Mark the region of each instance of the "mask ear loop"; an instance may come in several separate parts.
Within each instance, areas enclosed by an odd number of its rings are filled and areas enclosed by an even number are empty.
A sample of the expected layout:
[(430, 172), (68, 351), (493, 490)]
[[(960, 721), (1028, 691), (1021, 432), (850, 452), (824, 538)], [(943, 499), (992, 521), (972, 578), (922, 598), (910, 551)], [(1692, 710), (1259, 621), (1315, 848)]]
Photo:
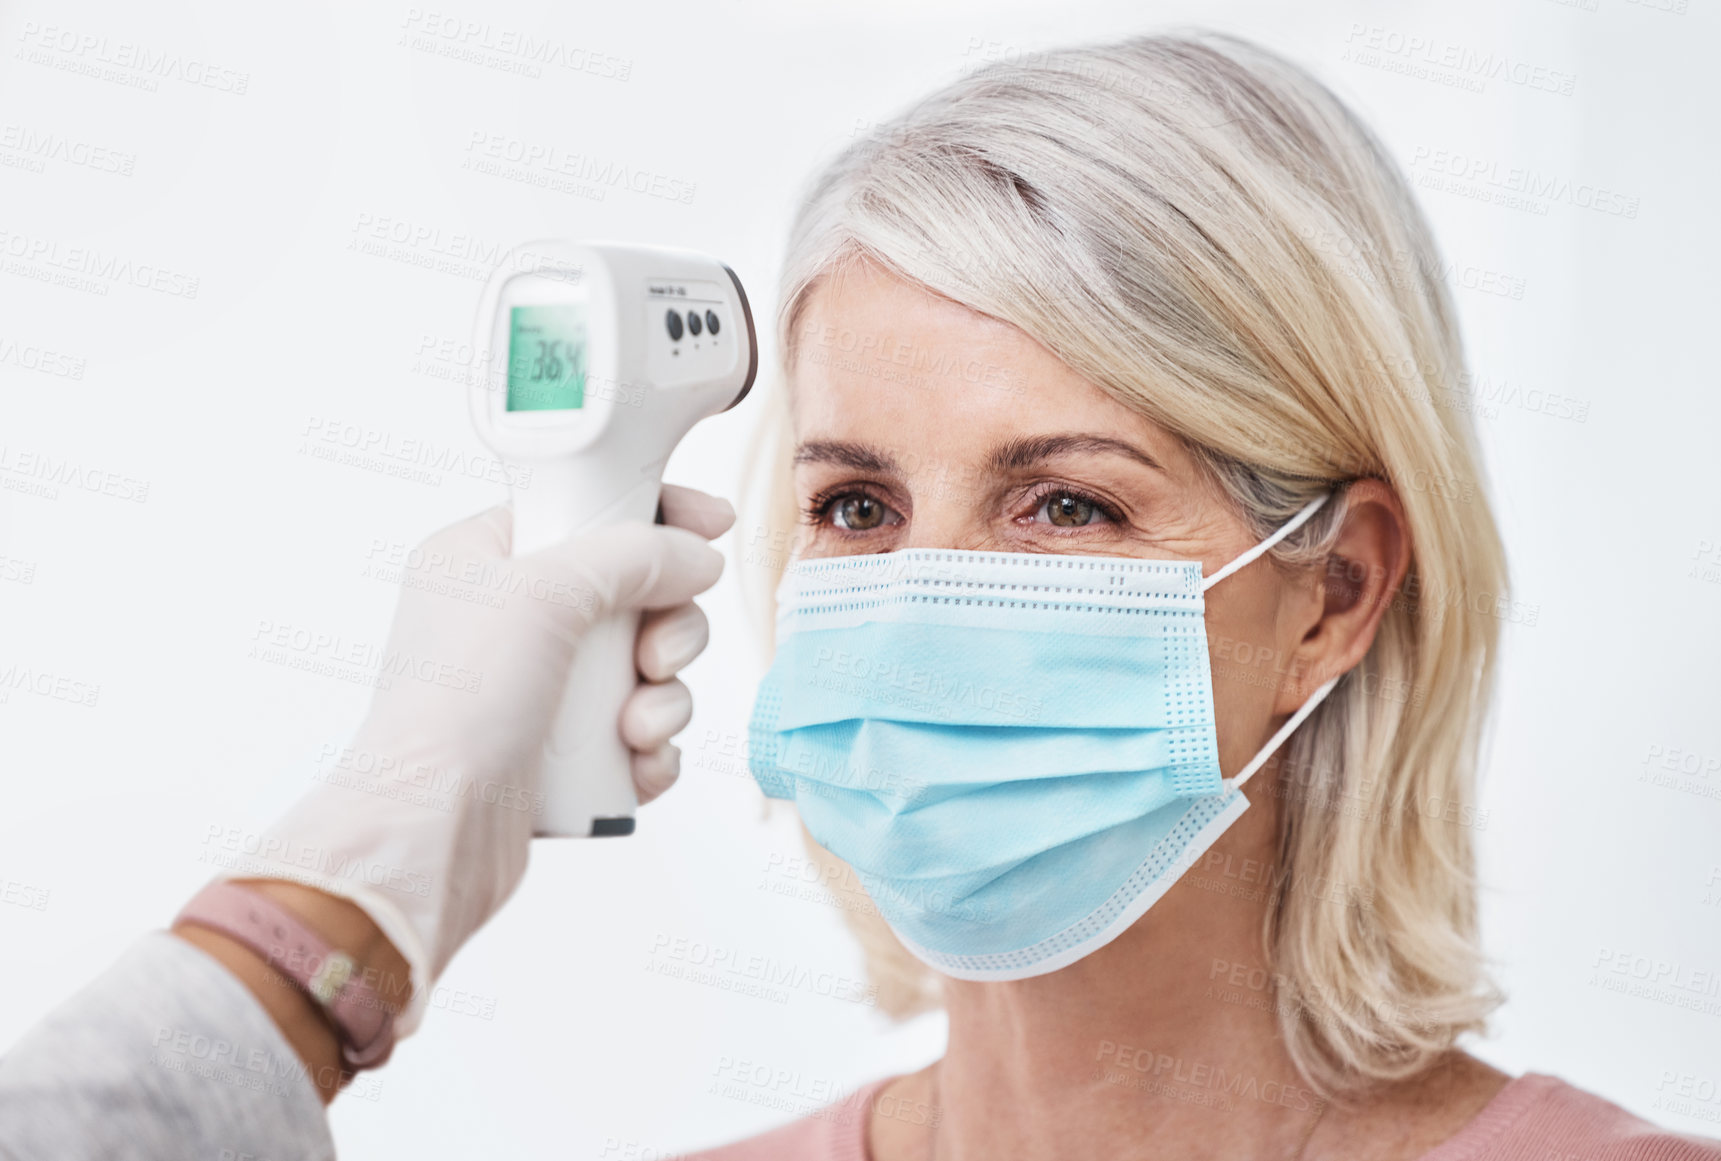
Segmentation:
[[(1226, 780), (1224, 784), (1231, 789), (1238, 788), (1263, 766), (1298, 726), (1302, 724), (1332, 690), (1342, 678), (1342, 674), (1323, 683), (1286, 722), (1239, 773)], [(1329, 491), (1310, 501), (1294, 516), (1267, 538), (1209, 576), (1203, 578), (1201, 586), (1202, 592), (1251, 563), (1306, 523), (1332, 497)]]
[(1202, 593), (1218, 582), (1251, 563), (1299, 528), (1319, 510), (1331, 497), (1332, 493), (1328, 492), (1317, 497), (1304, 506), (1301, 510), (1267, 538), (1209, 576), (1203, 578), (1201, 588)]
[(1223, 782), (1230, 789), (1238, 788), (1263, 766), (1298, 726), (1302, 724), (1339, 682), (1343, 675), (1324, 682), (1287, 721), (1239, 773)]

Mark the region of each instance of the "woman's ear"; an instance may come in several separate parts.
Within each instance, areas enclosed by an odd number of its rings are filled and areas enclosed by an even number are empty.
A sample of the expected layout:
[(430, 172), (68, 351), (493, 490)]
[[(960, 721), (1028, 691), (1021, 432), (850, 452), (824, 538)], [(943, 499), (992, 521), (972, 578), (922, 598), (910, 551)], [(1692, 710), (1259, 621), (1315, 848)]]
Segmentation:
[(1354, 481), (1345, 488), (1345, 514), (1337, 539), (1323, 567), (1319, 583), (1321, 602), (1320, 617), (1306, 632), (1295, 653), (1297, 679), (1282, 687), (1275, 713), (1292, 714), (1320, 684), (1355, 667), (1369, 651), (1383, 616), (1397, 595), (1407, 573), (1411, 558), (1410, 536), (1402, 505), (1394, 490), (1385, 481), (1369, 478)]

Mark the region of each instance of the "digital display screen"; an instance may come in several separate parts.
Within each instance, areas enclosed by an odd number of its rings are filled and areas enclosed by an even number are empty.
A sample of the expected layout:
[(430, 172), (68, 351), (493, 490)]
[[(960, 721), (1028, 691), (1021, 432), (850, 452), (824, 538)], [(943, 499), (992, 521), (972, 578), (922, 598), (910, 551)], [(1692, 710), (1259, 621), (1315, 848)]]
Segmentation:
[(586, 375), (586, 325), (582, 308), (574, 304), (516, 306), (511, 308), (506, 405), (508, 412), (581, 409)]

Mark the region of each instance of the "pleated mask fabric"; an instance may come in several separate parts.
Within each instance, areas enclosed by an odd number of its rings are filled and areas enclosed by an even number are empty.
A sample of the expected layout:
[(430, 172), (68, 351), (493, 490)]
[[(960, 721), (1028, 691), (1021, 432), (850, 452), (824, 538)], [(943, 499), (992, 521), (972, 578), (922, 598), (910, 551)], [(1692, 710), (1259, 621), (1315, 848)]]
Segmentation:
[(777, 655), (758, 692), (749, 726), (749, 768), (766, 795), (794, 801), (813, 838), (853, 867), (882, 915), (913, 954), (944, 974), (963, 979), (1018, 979), (1057, 970), (1111, 941), (1145, 912), (1248, 806), (1236, 783), (1255, 771), (1335, 683), (1319, 689), (1230, 786), (1221, 777), (1204, 619), (1204, 588), (1255, 558), (1319, 509), (1319, 499), (1265, 541), (1205, 581), (1199, 563), (1112, 557), (922, 549), (791, 562), (778, 590)]

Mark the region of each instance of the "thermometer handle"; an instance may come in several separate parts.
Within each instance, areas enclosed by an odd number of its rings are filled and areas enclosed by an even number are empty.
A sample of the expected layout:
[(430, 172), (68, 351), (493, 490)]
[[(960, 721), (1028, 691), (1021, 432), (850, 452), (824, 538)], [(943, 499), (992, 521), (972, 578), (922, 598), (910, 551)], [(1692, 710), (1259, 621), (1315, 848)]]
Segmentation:
[[(631, 611), (609, 615), (592, 625), (579, 639), (564, 692), (542, 752), (539, 783), (545, 804), (534, 831), (537, 836), (594, 837), (631, 834), (638, 803), (632, 779), (631, 752), (618, 733), (620, 710), (638, 682), (635, 657), (639, 612)], [(534, 467), (530, 487), (514, 491), (514, 556), (531, 552), (577, 532), (630, 520), (652, 522), (662, 488), (658, 476), (641, 477), (620, 495), (615, 495), (617, 473), (587, 459)]]
[(620, 710), (637, 683), (634, 655), (639, 621), (638, 611), (609, 616), (593, 625), (579, 640), (561, 704), (544, 746), (539, 780), (546, 799), (534, 833), (541, 836), (596, 837), (632, 834), (637, 801), (631, 770), (631, 752), (618, 735)]

